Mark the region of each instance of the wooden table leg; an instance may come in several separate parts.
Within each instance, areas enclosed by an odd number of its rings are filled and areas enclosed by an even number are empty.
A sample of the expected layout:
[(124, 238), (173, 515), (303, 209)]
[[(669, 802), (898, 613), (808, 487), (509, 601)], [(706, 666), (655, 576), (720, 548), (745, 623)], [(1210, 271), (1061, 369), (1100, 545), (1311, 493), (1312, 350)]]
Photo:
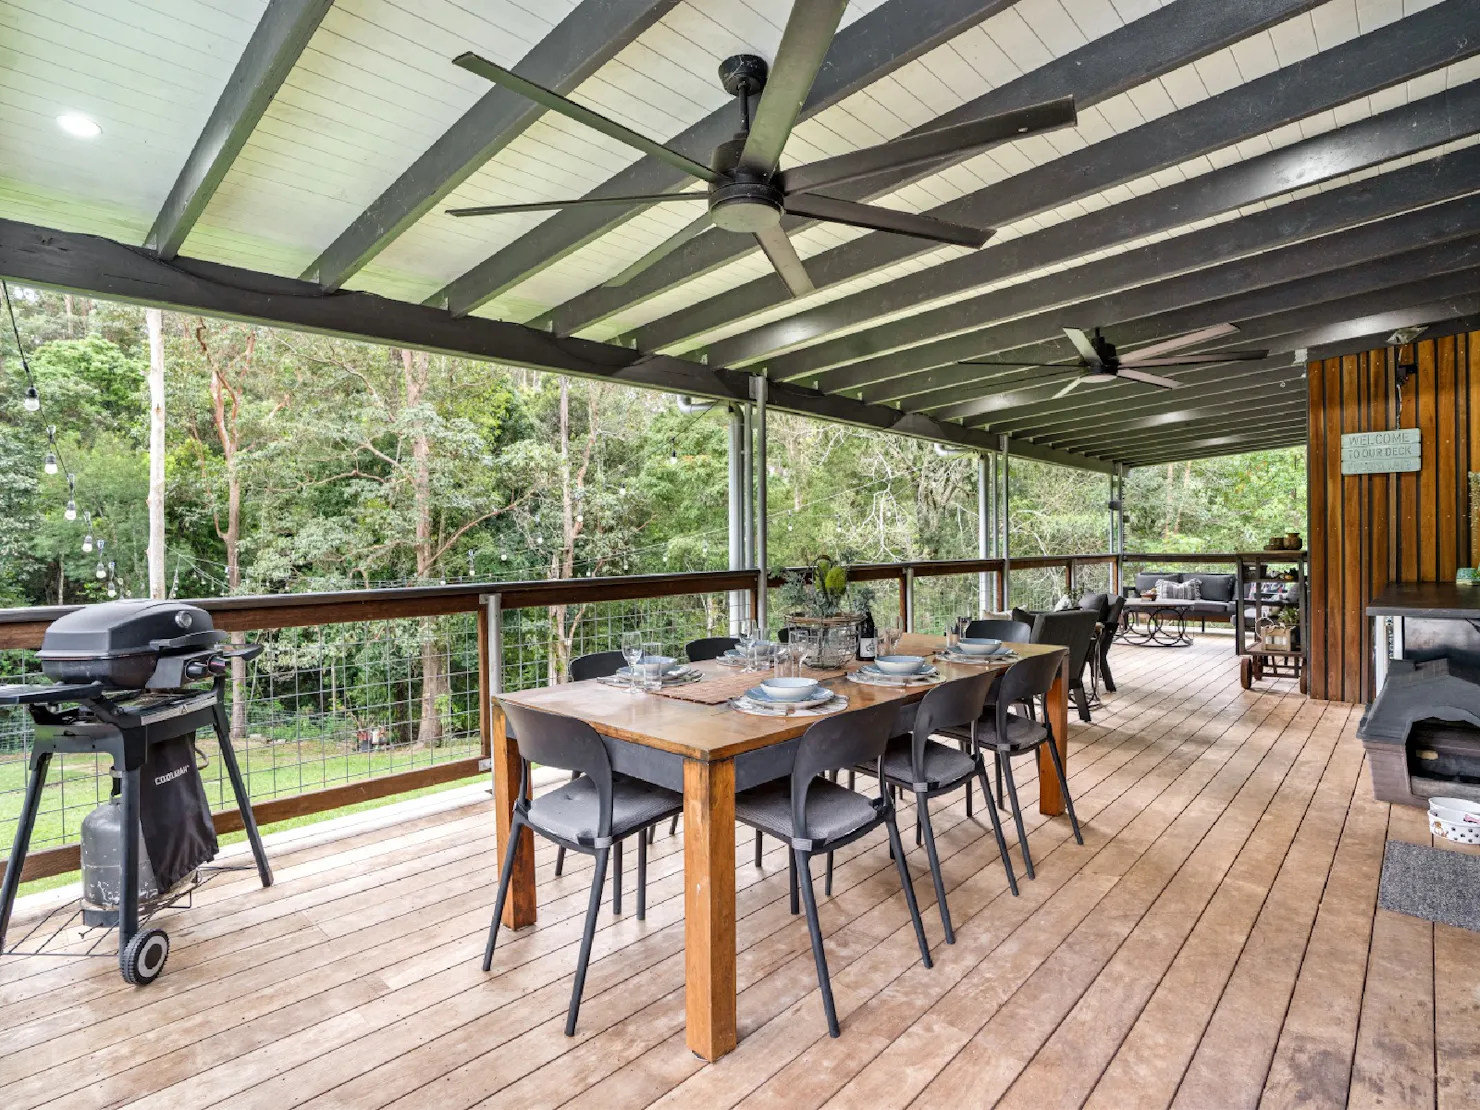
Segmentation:
[(735, 778), (733, 761), (684, 761), (685, 953), (687, 1044), (690, 1050), (705, 1060), (714, 1061), (733, 1050), (737, 1043), (736, 995), (735, 868)]
[[(1068, 772), (1067, 740), (1068, 724), (1068, 666), (1066, 653), (1061, 659), (1060, 666), (1047, 696), (1047, 712), (1057, 747), (1064, 762), (1066, 777)], [(1064, 801), (1050, 755), (1043, 746), (1038, 749), (1039, 775), (1040, 813), (1047, 816), (1056, 816), (1065, 812)]]
[[(513, 807), (521, 778), (521, 762), (516, 742), (507, 735), (506, 718), (503, 712), (495, 707), (492, 713), (493, 734), (491, 740), (491, 757), (495, 796), (498, 860), (501, 865), (510, 832)], [(519, 845), (503, 915), (503, 925), (511, 929), (534, 924), (536, 917), (533, 832), (526, 828), (520, 831)]]

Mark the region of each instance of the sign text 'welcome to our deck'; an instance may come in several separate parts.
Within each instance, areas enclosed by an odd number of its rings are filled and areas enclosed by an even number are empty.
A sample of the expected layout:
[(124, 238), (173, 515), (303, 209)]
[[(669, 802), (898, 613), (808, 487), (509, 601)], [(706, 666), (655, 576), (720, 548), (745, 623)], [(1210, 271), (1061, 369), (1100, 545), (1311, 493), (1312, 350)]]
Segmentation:
[(1341, 438), (1341, 471), (1343, 475), (1417, 471), (1421, 469), (1422, 447), (1420, 429), (1397, 429), (1393, 430), (1343, 434)]

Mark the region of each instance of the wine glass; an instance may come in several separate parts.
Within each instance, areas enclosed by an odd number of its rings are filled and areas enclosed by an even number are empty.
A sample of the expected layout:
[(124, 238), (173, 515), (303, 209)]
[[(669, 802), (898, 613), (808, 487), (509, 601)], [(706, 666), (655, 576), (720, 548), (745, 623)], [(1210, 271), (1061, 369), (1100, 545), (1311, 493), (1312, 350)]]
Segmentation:
[(738, 621), (737, 632), (737, 637), (739, 653), (744, 661), (746, 669), (750, 669), (750, 647), (754, 640), (756, 632), (756, 622), (750, 618), (743, 618)]
[(629, 693), (637, 693), (637, 664), (642, 654), (641, 633), (636, 631), (622, 632), (621, 643), (622, 654), (628, 665)]

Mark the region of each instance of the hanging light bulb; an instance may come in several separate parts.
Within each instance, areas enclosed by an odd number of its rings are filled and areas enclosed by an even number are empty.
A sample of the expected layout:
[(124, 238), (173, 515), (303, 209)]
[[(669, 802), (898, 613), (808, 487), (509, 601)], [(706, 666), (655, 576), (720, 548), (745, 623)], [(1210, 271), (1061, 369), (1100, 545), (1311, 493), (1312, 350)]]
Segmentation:
[(110, 580), (107, 586), (107, 596), (110, 598), (116, 598), (118, 593), (115, 583)]
[(75, 521), (77, 517), (77, 510), (75, 500), (69, 499), (64, 510), (64, 518), (69, 521)]
[(619, 496), (624, 498), (627, 494), (627, 488), (624, 484), (619, 487)]
[(103, 562), (99, 561), (97, 564), (95, 570), (95, 577), (100, 580), (107, 578), (107, 570)]
[(85, 553), (91, 553), (94, 548), (94, 538), (90, 532), (84, 536), (82, 544), (82, 551)]
[(58, 473), (59, 469), (56, 453), (48, 451), (45, 455), (43, 468), (45, 473), (49, 475), (54, 475)]
[(23, 401), (23, 406), (26, 411), (33, 413), (39, 411), (41, 405), (39, 395), (34, 384), (28, 386)]
[(583, 523), (583, 514), (577, 513), (575, 519), (575, 523), (579, 524)]
[(509, 555), (505, 552), (500, 554), (501, 561), (505, 562), (509, 562)]
[(676, 450), (676, 446), (671, 446), (669, 459), (668, 460), (668, 465), (673, 466), (677, 464), (678, 460), (678, 456)]

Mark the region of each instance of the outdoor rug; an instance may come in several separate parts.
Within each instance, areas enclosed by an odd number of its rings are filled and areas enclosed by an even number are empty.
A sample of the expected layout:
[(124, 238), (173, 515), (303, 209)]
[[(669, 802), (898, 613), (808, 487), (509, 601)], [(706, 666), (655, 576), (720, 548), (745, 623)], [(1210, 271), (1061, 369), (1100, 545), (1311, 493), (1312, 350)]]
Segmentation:
[(1386, 845), (1377, 904), (1384, 908), (1419, 918), (1480, 932), (1480, 857), (1460, 852), (1388, 839)]

